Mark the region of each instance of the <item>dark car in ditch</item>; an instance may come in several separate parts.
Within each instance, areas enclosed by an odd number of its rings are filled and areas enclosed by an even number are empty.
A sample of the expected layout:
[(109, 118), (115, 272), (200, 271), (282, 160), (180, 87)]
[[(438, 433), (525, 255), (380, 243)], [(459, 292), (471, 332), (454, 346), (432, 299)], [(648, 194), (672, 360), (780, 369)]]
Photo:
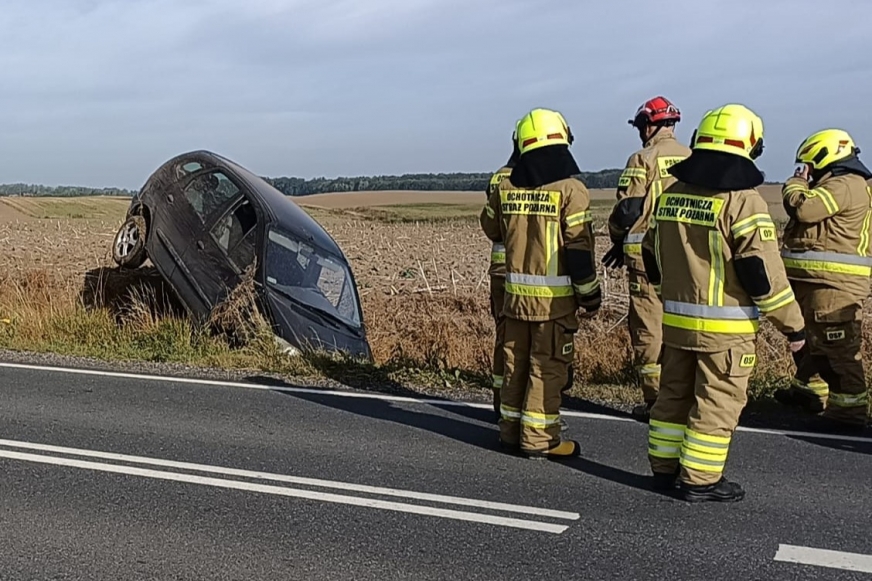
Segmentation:
[(177, 156), (160, 166), (133, 197), (124, 222), (113, 240), (113, 258), (120, 267), (137, 268), (149, 259), (194, 318), (203, 322), (241, 281), (247, 268), (254, 263), (254, 281), (260, 309), (271, 323), (278, 341), (291, 353), (312, 350), (340, 351), (370, 360), (372, 356), (363, 323), (361, 303), (352, 271), (342, 250), (322, 226), (285, 195), (258, 176), (234, 162), (210, 151), (195, 151)]

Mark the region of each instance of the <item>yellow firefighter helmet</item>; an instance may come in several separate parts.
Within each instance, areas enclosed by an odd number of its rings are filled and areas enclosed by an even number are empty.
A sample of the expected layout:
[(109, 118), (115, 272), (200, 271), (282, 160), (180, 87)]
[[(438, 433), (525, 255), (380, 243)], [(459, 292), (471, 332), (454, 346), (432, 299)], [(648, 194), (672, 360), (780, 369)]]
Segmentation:
[(745, 106), (738, 104), (728, 104), (707, 112), (694, 133), (691, 144), (693, 149), (702, 150), (713, 150), (737, 155), (753, 160), (759, 157), (763, 150), (763, 123), (761, 118)]
[(516, 132), (520, 153), (524, 154), (532, 150), (551, 145), (570, 145), (574, 139), (564, 118), (559, 112), (539, 108), (531, 111), (518, 122)]
[(827, 129), (815, 133), (804, 140), (797, 150), (796, 163), (805, 163), (809, 165), (815, 170), (820, 170), (834, 163), (850, 157), (860, 152), (852, 138), (846, 131), (838, 129)]

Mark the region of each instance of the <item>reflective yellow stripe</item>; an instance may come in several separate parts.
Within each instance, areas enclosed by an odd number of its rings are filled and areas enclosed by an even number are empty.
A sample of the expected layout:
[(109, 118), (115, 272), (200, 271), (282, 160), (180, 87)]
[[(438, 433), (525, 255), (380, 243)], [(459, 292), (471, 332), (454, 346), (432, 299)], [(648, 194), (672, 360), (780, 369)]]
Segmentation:
[(863, 256), (868, 256), (870, 245), (870, 223), (872, 223), (872, 187), (867, 187), (867, 195), (869, 199), (869, 208), (866, 213), (861, 231), (860, 241), (858, 247), (858, 255)]
[(593, 281), (593, 282), (581, 284), (577, 284), (573, 285), (575, 292), (582, 296), (586, 296), (591, 294), (595, 292), (600, 286), (600, 282), (598, 278)]
[(824, 188), (818, 187), (808, 191), (807, 197), (810, 198), (819, 197), (827, 210), (828, 214), (833, 215), (839, 212), (839, 207), (836, 201), (830, 192)]
[(562, 287), (553, 287), (529, 285), (524, 285), (505, 283), (505, 289), (506, 293), (518, 296), (541, 298), (556, 298), (573, 296), (574, 292), (572, 286)]
[(782, 195), (786, 197), (795, 192), (799, 191), (803, 192), (807, 192), (808, 190), (806, 186), (799, 184), (792, 184), (783, 188)]
[(659, 376), (661, 373), (661, 365), (657, 364), (646, 364), (639, 367), (639, 373), (644, 376)]
[(500, 408), (501, 416), (504, 420), (511, 421), (519, 421), (521, 417), (521, 413), (520, 409), (501, 404)]
[(651, 184), (650, 192), (652, 199), (652, 203), (657, 200), (663, 191), (662, 182), (659, 178)]
[(843, 274), (867, 277), (872, 276), (872, 267), (833, 262), (825, 261), (807, 260), (792, 258), (782, 258), (786, 268), (790, 268), (833, 273), (834, 274)]
[(828, 405), (839, 407), (849, 407), (868, 406), (868, 392), (864, 392), (859, 394), (852, 394), (852, 395), (833, 392), (829, 392)]
[(495, 243), (492, 245), (491, 258), (491, 263), (496, 264), (505, 264), (506, 258), (505, 245), (500, 243)]
[(514, 273), (506, 273), (505, 293), (521, 296), (544, 298), (552, 298), (573, 296), (574, 292), (570, 278), (566, 276), (545, 276)]
[(673, 314), (664, 313), (662, 321), (665, 326), (686, 330), (701, 332), (732, 334), (753, 334), (757, 332), (759, 325), (757, 320), (704, 319)]
[(524, 411), (521, 415), (521, 425), (542, 429), (559, 424), (560, 418), (559, 414), (547, 414), (535, 412)]
[(729, 450), (731, 438), (704, 434), (687, 429), (681, 451), (680, 463), (687, 468), (705, 472), (716, 473), (723, 472)]
[(648, 452), (650, 456), (667, 459), (678, 459), (680, 455), (681, 444), (684, 438), (686, 426), (679, 424), (675, 424), (653, 420), (649, 420), (649, 435)]
[(787, 288), (765, 300), (754, 300), (761, 312), (766, 313), (774, 311), (789, 304), (795, 300), (795, 296), (790, 285)]
[(558, 223), (553, 221), (548, 221), (546, 229), (546, 246), (545, 250), (546, 262), (546, 268), (547, 276), (556, 276), (558, 272), (559, 228)]
[(712, 230), (709, 234), (709, 241), (711, 264), (708, 297), (708, 304), (712, 306), (723, 306), (724, 284), (724, 261), (721, 237), (719, 230)]
[(728, 448), (731, 441), (731, 436), (717, 436), (704, 434), (687, 428), (685, 432), (685, 439), (711, 446), (716, 449), (723, 449)]
[(624, 244), (623, 249), (625, 254), (639, 256), (642, 252), (642, 244)]
[(503, 376), (493, 375), (492, 378), (492, 387), (495, 389), (499, 389), (503, 387), (504, 382), (504, 378)]
[(585, 223), (591, 221), (591, 215), (589, 211), (585, 211), (567, 216), (565, 220), (567, 227), (572, 227), (580, 225)]
[(495, 217), (495, 213), (493, 209), (488, 205), (485, 208), (487, 216), (492, 219)]
[(647, 171), (645, 168), (631, 167), (626, 167), (622, 172), (621, 176), (626, 177), (630, 177), (647, 178)]
[(829, 391), (828, 385), (824, 382), (820, 382), (814, 381), (807, 384), (797, 379), (791, 380), (791, 386), (802, 391), (808, 392), (818, 397), (826, 397)]
[(687, 429), (685, 424), (670, 423), (652, 419), (649, 422), (649, 434), (656, 433), (660, 439), (682, 442)]
[(761, 227), (770, 227), (774, 229), (775, 225), (769, 214), (762, 213), (756, 214), (737, 222), (731, 227), (731, 231), (734, 237), (739, 238), (748, 234)]

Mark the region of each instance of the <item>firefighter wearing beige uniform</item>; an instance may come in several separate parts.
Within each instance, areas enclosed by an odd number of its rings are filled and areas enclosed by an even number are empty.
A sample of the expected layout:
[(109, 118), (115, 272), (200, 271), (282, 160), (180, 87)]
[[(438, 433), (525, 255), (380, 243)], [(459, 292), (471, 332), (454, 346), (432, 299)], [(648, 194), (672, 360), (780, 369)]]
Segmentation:
[[(492, 380), (493, 402), (494, 410), (499, 420), (500, 393), (504, 379), (504, 367), (503, 340), (505, 325), (505, 318), (502, 313), (505, 293), (504, 289), (505, 277), (505, 247), (502, 241), (494, 241), (492, 245), (489, 270), (491, 311), (495, 326), (495, 339), (492, 362)], [(486, 193), (488, 201), (497, 190), (500, 182), (509, 177), (516, 163), (520, 153), (517, 147), (516, 136), (513, 132), (512, 140), (513, 144), (513, 151), (506, 165), (501, 168), (490, 177)], [(484, 211), (480, 219), (484, 219)]]
[(675, 139), (673, 127), (681, 118), (679, 109), (664, 97), (659, 96), (649, 100), (639, 107), (634, 118), (628, 122), (638, 130), (644, 147), (630, 157), (620, 177), (616, 195), (617, 200), (608, 222), (610, 236), (613, 246), (603, 258), (603, 263), (612, 268), (628, 266), (630, 298), (628, 321), (635, 366), (645, 403), (633, 409), (632, 414), (637, 420), (646, 421), (659, 389), (662, 346), (662, 305), (646, 276), (641, 256), (641, 242), (647, 229), (654, 203), (662, 191), (676, 181), (667, 169), (690, 154), (690, 149)]
[(808, 345), (797, 357), (797, 370), (791, 388), (777, 391), (776, 398), (783, 403), (796, 404), (814, 413), (825, 411), (816, 421), (817, 427), (827, 430), (863, 430), (867, 422), (868, 397), (861, 351), (863, 302), (869, 294), (872, 271), (872, 245), (870, 241), (870, 227), (872, 220), (872, 194), (866, 182), (872, 174), (857, 157), (859, 151), (850, 135), (843, 130), (827, 129), (809, 136), (798, 148), (795, 162), (803, 164), (783, 186), (783, 203), (789, 219), (783, 238), (782, 258), (807, 323)]
[(661, 194), (654, 208), (654, 221), (643, 242), (643, 258), (650, 281), (659, 286), (663, 303), (664, 350), (660, 392), (650, 415), (648, 452), (656, 489), (671, 490), (679, 479), (681, 497), (690, 502), (741, 500), (745, 494), (741, 486), (723, 477), (732, 437), (747, 399), (748, 382), (756, 362), (755, 342), (761, 313), (788, 337), (793, 353), (804, 345), (804, 323), (780, 258), (775, 226), (757, 189), (764, 179), (753, 161), (762, 153), (763, 121), (743, 105), (729, 104), (706, 113), (693, 137), (691, 156), (668, 170), (679, 180)]
[(577, 442), (562, 439), (560, 420), (561, 390), (565, 387), (574, 355), (574, 336), (578, 327), (576, 312), (579, 307), (592, 312), (600, 307), (601, 294), (594, 262), (594, 238), (589, 207), (589, 194), (583, 183), (572, 177), (581, 172), (568, 149), (573, 137), (561, 113), (545, 109), (534, 109), (518, 122), (517, 135), (520, 157), (509, 178), (500, 183), (496, 194), (490, 197), (482, 223), (485, 234), (494, 242), (503, 241), (506, 253), (505, 303), (505, 379), (501, 395), (500, 441), (504, 447), (517, 448), (526, 456), (559, 459), (579, 455), (580, 449)]

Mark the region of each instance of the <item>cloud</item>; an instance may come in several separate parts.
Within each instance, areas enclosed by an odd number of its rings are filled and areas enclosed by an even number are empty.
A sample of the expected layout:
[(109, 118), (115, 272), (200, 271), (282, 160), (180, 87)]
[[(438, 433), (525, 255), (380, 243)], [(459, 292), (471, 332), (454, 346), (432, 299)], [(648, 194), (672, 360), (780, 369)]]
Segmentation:
[(223, 153), (262, 174), (311, 176), (434, 171), (491, 171), (505, 160), (514, 120), (535, 105), (563, 110), (580, 139), (573, 148), (582, 168), (618, 167), (639, 144), (626, 120), (643, 100), (661, 92), (677, 102), (686, 116), (678, 135), (686, 141), (704, 111), (729, 101), (745, 102), (765, 118), (767, 147), (760, 166), (772, 175), (789, 174), (796, 145), (806, 134), (825, 126), (843, 126), (861, 143), (872, 143), (872, 132), (862, 113), (872, 96), (863, 27), (845, 24), (863, 21), (869, 10), (861, 2), (833, 1), (824, 9), (808, 0), (743, 0), (677, 1), (660, 5), (628, 0), (600, 3), (554, 0), (228, 0), (6, 0), (0, 36), (0, 180), (137, 187), (162, 160), (182, 151), (202, 147)]

